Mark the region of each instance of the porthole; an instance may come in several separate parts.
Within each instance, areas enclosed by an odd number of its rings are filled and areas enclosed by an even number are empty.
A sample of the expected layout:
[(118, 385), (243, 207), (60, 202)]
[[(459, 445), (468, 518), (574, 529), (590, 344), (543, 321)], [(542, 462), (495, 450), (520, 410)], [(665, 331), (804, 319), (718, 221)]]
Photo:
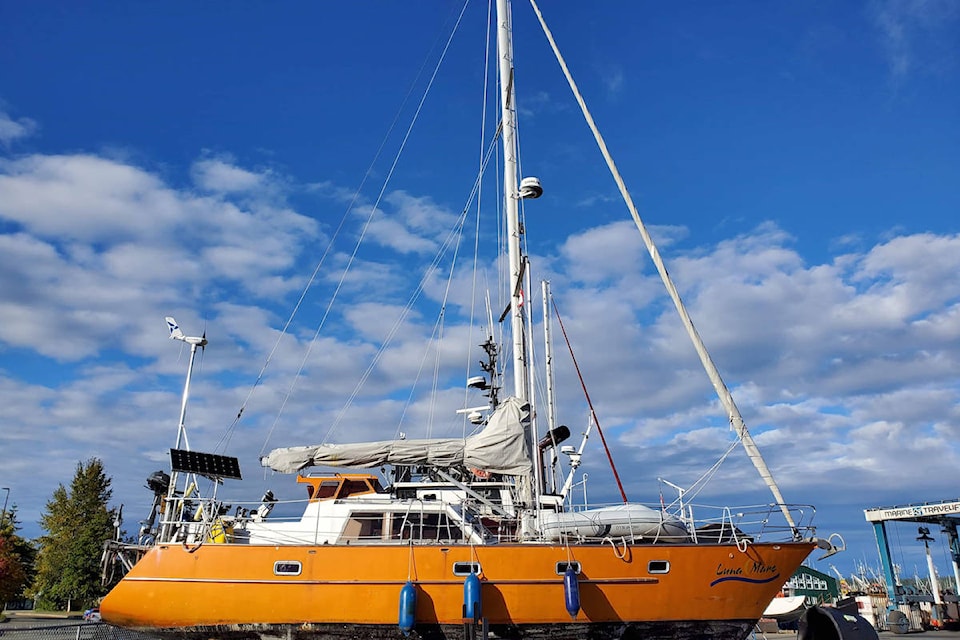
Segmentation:
[(575, 574), (581, 574), (581, 567), (579, 561), (563, 561), (556, 563), (555, 571), (557, 575), (565, 575), (568, 567), (572, 567)]
[(274, 574), (280, 576), (297, 576), (301, 574), (302, 570), (302, 564), (298, 561), (277, 561), (274, 565)]
[(663, 560), (654, 560), (648, 562), (648, 573), (653, 574), (664, 574), (669, 573), (670, 569), (670, 565), (669, 561)]
[(453, 565), (453, 573), (457, 576), (467, 576), (473, 574), (481, 574), (481, 569), (480, 564), (476, 562), (455, 562)]

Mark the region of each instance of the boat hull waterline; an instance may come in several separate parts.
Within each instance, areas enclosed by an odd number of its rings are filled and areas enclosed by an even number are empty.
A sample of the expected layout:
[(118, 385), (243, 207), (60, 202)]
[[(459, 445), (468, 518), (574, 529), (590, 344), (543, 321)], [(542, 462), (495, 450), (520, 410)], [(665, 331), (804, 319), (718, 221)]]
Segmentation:
[[(612, 541), (594, 545), (505, 544), (485, 546), (453, 545), (373, 545), (269, 546), (205, 544), (197, 548), (167, 543), (152, 547), (101, 603), (102, 618), (109, 623), (167, 637), (188, 638), (402, 638), (397, 613), (401, 588), (410, 580), (417, 589), (415, 624), (411, 636), (428, 638), (463, 637), (464, 577), (454, 575), (454, 563), (480, 564), (482, 611), (493, 637), (571, 639), (594, 638), (745, 639), (768, 604), (814, 547), (812, 542), (729, 544), (625, 545)], [(581, 609), (574, 620), (565, 609), (562, 567), (569, 562), (579, 563), (578, 585)], [(278, 566), (291, 575), (275, 575)]]

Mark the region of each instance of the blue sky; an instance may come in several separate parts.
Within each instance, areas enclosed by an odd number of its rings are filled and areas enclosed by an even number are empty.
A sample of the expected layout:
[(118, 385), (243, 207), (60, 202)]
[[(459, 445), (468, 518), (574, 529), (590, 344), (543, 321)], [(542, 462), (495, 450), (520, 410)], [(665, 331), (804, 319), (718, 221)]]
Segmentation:
[[(119, 5), (40, 2), (0, 4), (0, 485), (9, 487), (28, 537), (57, 484), (70, 482), (77, 461), (101, 457), (133, 531), (149, 505), (143, 479), (163, 464), (175, 433), (186, 354), (167, 339), (163, 316), (174, 314), (188, 335), (206, 331), (211, 343), (198, 367), (188, 424), (192, 446), (211, 451), (229, 436), (228, 454), (240, 456), (251, 498), (293, 483), (256, 469), (263, 447), (458, 431), (453, 409), (464, 404), (459, 384), (479, 357), (480, 323), (466, 311), (472, 285), (468, 271), (456, 271), (438, 368), (447, 375), (435, 405), (408, 389), (420, 370), (444, 283), (434, 276), (346, 414), (342, 410), (420, 276), (467, 201), (480, 158), (485, 4), (470, 4), (394, 172), (390, 165), (461, 5), (424, 2), (241, 4), (136, 3)], [(820, 531), (842, 533), (851, 550), (831, 560), (847, 574), (856, 562), (876, 563), (875, 544), (862, 512), (867, 507), (957, 497), (960, 372), (960, 90), (960, 7), (951, 1), (886, 1), (839, 3), (544, 3), (545, 14), (693, 316), (789, 502), (817, 504)], [(522, 166), (544, 182), (545, 197), (528, 205), (525, 224), (537, 277), (549, 277), (630, 497), (657, 501), (657, 476), (687, 487), (721, 455), (732, 437), (527, 4), (514, 7)], [(323, 327), (283, 414), (276, 417), (356, 239), (388, 175), (383, 197), (335, 310)], [(370, 166), (370, 174), (287, 339), (281, 341), (262, 384), (244, 401), (300, 294)], [(769, 500), (739, 450), (725, 464), (709, 500)], [(584, 408), (570, 372), (560, 373), (562, 421), (582, 429)], [(588, 463), (592, 498), (615, 500), (594, 438)], [(908, 574), (924, 566), (907, 527), (897, 550)], [(482, 208), (495, 210), (496, 187), (484, 187)], [(940, 572), (950, 572), (938, 540)], [(245, 420), (228, 430), (241, 405)]]

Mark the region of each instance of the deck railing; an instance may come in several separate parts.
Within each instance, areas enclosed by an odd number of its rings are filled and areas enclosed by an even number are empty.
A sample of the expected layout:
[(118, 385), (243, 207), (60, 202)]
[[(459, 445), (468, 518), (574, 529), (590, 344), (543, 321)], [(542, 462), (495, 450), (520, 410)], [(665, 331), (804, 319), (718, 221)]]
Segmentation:
[[(399, 511), (396, 502), (387, 505), (382, 498), (367, 500), (360, 496), (344, 501), (338, 500), (333, 503), (352, 506), (336, 513), (317, 513), (318, 503), (305, 500), (276, 501), (265, 511), (262, 504), (254, 503), (229, 506), (220, 501), (187, 500), (181, 511), (194, 517), (170, 524), (171, 542), (194, 544), (233, 542), (258, 544), (417, 543), (477, 543), (478, 539), (486, 543), (514, 541), (517, 533), (517, 517), (491, 512), (488, 506), (471, 499), (451, 501), (415, 498), (403, 500)], [(764, 504), (735, 507), (687, 503), (681, 510), (674, 505), (647, 504), (649, 508), (686, 527), (691, 542), (700, 543), (768, 541), (782, 541), (814, 535), (812, 506), (787, 505), (797, 528), (791, 528), (784, 519), (779, 505)], [(587, 513), (593, 509), (616, 506), (620, 503), (576, 505), (570, 512)], [(622, 517), (630, 519), (629, 511)]]

